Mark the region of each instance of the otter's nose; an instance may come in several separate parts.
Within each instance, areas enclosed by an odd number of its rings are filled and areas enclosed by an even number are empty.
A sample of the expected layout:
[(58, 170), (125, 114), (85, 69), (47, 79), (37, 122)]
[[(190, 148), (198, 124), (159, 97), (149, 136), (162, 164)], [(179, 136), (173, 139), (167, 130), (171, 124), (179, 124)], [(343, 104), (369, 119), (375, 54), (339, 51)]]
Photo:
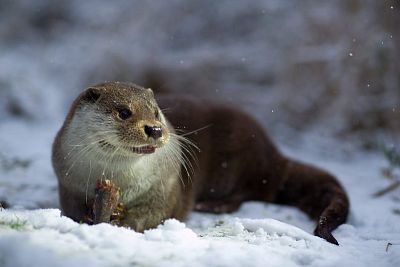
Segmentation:
[(147, 136), (151, 137), (156, 140), (162, 136), (162, 131), (161, 127), (157, 126), (151, 126), (145, 125), (144, 130)]

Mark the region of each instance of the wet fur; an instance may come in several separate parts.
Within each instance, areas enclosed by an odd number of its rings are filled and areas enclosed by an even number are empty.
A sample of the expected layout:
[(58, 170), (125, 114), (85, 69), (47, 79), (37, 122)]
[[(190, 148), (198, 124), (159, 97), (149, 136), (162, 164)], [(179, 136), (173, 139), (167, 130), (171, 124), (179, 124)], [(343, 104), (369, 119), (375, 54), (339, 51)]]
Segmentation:
[[(61, 208), (64, 214), (78, 221), (82, 221), (88, 213), (88, 207), (93, 199), (94, 186), (95, 180), (102, 177), (113, 180), (121, 189), (124, 203), (127, 207), (126, 219), (120, 224), (132, 227), (139, 231), (154, 227), (167, 218), (184, 219), (191, 209), (216, 213), (231, 212), (239, 208), (241, 203), (248, 200), (255, 200), (293, 205), (298, 207), (319, 222), (314, 233), (332, 243), (338, 244), (330, 232), (347, 219), (349, 204), (345, 191), (333, 176), (317, 168), (289, 159), (282, 155), (268, 137), (263, 129), (253, 118), (237, 109), (219, 104), (193, 98), (169, 95), (157, 97), (160, 119), (149, 115), (157, 106), (152, 95), (148, 90), (132, 84), (111, 82), (95, 86), (82, 93), (75, 101), (53, 145), (53, 163), (59, 182)], [(72, 149), (65, 144), (81, 142), (87, 143), (80, 133), (84, 132), (95, 142), (94, 136), (101, 135), (101, 130), (106, 136), (115, 130), (127, 133), (127, 137), (116, 140), (113, 144), (118, 148), (118, 142), (133, 144), (138, 140), (144, 141), (141, 130), (143, 120), (153, 123), (158, 123), (164, 127), (163, 134), (168, 137), (153, 154), (138, 157), (127, 154), (101, 159), (97, 150), (82, 151), (72, 157), (68, 153)], [(116, 103), (118, 105), (127, 105), (136, 110), (136, 122), (124, 128), (115, 127), (110, 119), (102, 113), (103, 119), (97, 119), (98, 106), (112, 113)], [(176, 134), (174, 128), (180, 133), (190, 133), (187, 137), (189, 141)], [(79, 161), (71, 169), (72, 161), (69, 157)], [(90, 118), (91, 123), (83, 123), (85, 116)], [(78, 121), (74, 121), (80, 114), (84, 116)], [(89, 128), (95, 126), (97, 131), (91, 132)]]

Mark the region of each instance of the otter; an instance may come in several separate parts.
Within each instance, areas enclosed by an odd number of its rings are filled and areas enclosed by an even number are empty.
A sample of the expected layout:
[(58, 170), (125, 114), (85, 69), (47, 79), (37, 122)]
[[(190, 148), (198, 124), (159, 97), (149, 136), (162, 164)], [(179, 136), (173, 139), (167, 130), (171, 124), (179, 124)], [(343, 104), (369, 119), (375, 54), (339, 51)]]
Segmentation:
[(140, 231), (155, 227), (168, 218), (184, 220), (191, 210), (204, 212), (227, 213), (237, 210), (244, 201), (262, 201), (296, 206), (318, 221), (314, 234), (334, 244), (339, 245), (331, 232), (346, 220), (349, 208), (349, 201), (344, 189), (334, 176), (317, 168), (286, 157), (274, 145), (258, 122), (249, 115), (233, 107), (196, 98), (165, 94), (155, 97), (152, 91), (132, 83), (116, 82), (106, 82), (86, 88), (75, 100), (53, 144), (52, 161), (58, 180), (60, 202), (62, 213), (76, 221), (87, 221), (92, 214), (96, 195), (96, 184), (100, 180), (111, 181), (119, 190), (118, 201), (123, 207), (123, 215), (113, 223)]

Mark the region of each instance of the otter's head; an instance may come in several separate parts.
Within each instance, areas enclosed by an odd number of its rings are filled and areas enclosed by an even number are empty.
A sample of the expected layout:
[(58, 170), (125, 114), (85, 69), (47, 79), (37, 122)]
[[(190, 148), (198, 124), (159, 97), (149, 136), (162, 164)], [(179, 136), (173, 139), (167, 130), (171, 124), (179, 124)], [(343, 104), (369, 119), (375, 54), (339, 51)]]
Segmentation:
[(151, 89), (146, 89), (131, 83), (107, 82), (87, 88), (76, 100), (77, 107), (68, 133), (75, 132), (75, 143), (81, 142), (83, 146), (94, 146), (96, 150), (105, 155), (109, 155), (136, 156), (140, 156), (153, 153), (168, 142), (170, 135), (166, 120), (163, 115), (156, 102), (153, 93)]

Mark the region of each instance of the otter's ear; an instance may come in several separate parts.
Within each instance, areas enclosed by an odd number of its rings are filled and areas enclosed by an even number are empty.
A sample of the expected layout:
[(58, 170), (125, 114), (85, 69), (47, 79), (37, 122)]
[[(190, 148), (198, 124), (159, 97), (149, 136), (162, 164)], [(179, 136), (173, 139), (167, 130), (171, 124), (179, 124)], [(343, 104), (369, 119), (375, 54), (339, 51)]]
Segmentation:
[(148, 93), (149, 93), (151, 97), (154, 97), (154, 94), (152, 89), (150, 88), (148, 88), (146, 89)]
[(100, 98), (101, 94), (100, 90), (96, 88), (87, 88), (83, 93), (82, 100), (89, 103), (94, 103)]

